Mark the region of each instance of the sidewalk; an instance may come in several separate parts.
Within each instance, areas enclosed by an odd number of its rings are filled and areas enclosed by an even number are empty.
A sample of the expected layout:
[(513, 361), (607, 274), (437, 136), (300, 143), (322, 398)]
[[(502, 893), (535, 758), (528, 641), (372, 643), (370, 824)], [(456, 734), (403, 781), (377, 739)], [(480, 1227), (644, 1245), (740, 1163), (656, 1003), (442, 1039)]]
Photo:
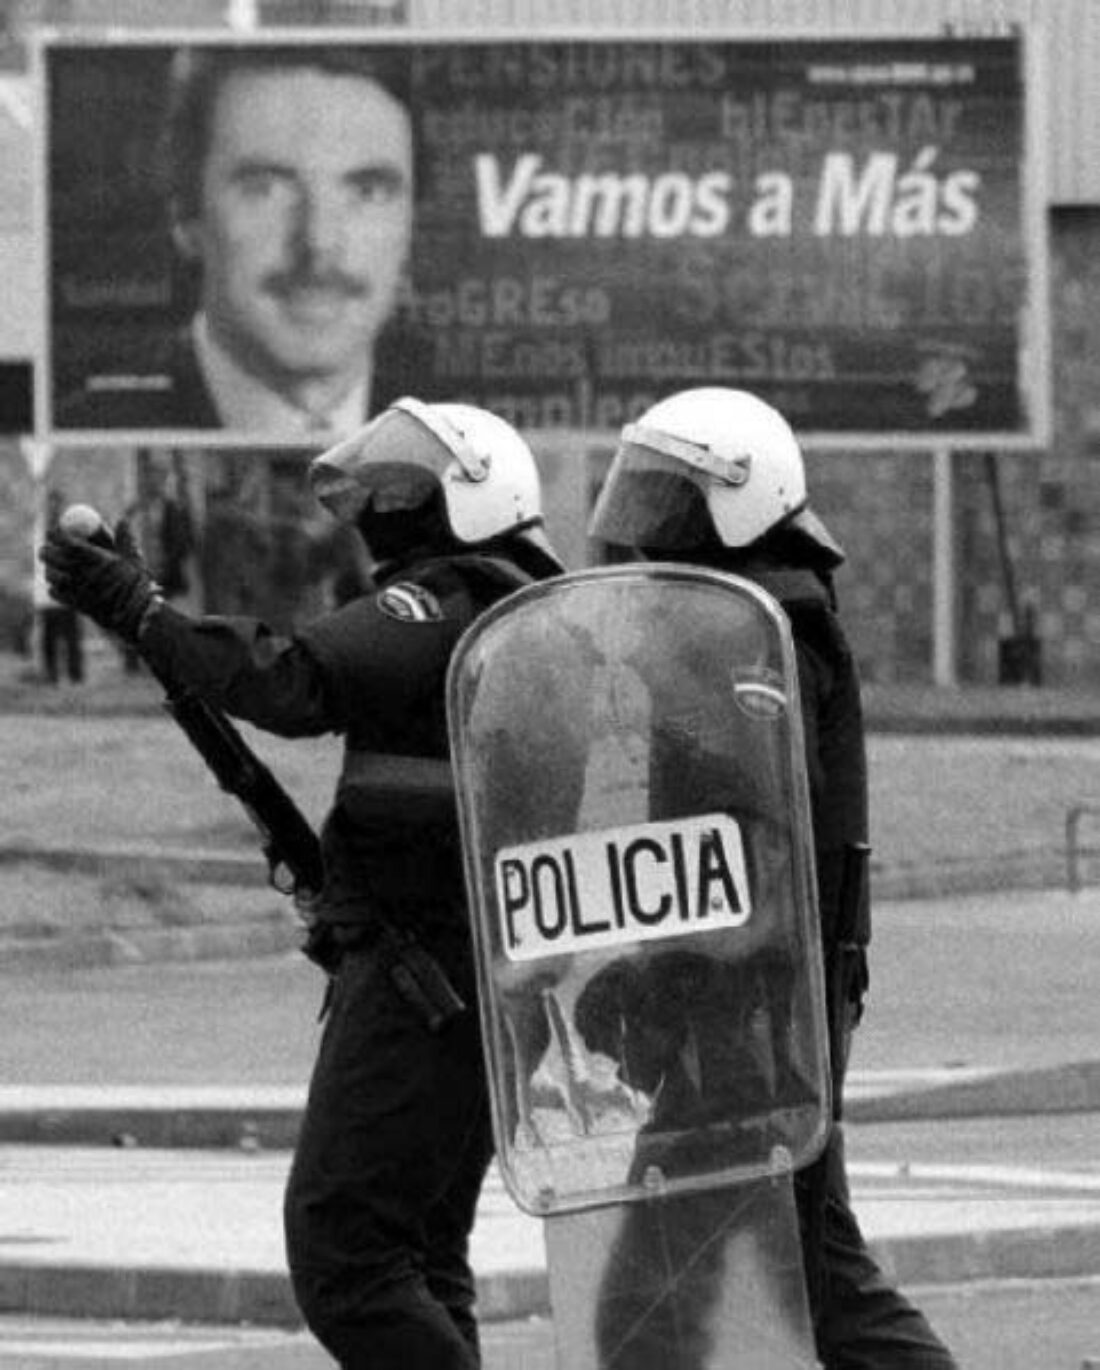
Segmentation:
[[(281, 1199), (289, 1158), (287, 1152), (206, 1152), (32, 1147), (6, 1149), (3, 1154), (4, 1233), (0, 1237), (0, 1311), (40, 1315), (293, 1326), (300, 1322), (289, 1292), (281, 1227)], [(856, 1163), (852, 1168), (854, 1203), (873, 1248), (902, 1286), (968, 1280), (1063, 1277), (1100, 1273), (1100, 1174), (983, 1166), (909, 1166)], [(542, 1222), (517, 1210), (494, 1173), (483, 1195), (471, 1246), (483, 1319), (509, 1321), (547, 1313), (548, 1297)]]

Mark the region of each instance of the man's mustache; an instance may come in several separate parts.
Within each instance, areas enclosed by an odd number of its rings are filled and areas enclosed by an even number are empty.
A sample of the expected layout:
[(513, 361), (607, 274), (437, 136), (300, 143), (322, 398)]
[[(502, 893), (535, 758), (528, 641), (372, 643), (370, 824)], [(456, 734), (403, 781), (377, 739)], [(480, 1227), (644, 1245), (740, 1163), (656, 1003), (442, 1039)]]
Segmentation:
[(272, 273), (263, 279), (262, 284), (264, 291), (279, 298), (287, 298), (301, 292), (313, 291), (345, 296), (352, 299), (367, 298), (371, 289), (369, 281), (335, 270), (319, 271), (293, 270)]

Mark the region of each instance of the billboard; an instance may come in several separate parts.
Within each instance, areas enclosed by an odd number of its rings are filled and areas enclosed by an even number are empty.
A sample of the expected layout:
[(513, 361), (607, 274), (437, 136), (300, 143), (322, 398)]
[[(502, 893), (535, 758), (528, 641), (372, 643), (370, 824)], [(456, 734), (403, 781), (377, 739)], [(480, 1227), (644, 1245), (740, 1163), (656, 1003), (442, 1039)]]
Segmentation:
[[(331, 399), (344, 429), (400, 393), (481, 403), (524, 428), (612, 432), (665, 393), (695, 385), (744, 386), (776, 404), (807, 440), (908, 445), (1032, 445), (1044, 439), (1047, 406), (1044, 207), (1036, 176), (1033, 81), (1023, 38), (574, 37), (521, 40), (398, 32), (342, 35), (329, 31), (232, 35), (47, 38), (39, 45), (45, 376), (37, 411), (39, 432), (78, 442), (129, 433), (179, 442), (295, 443), (323, 423), (312, 400)], [(190, 118), (196, 187), (180, 189), (177, 72), (198, 58), (247, 57), (255, 69), (235, 87), (206, 85), (214, 114)], [(259, 72), (258, 54), (328, 63), (336, 71)], [(377, 82), (370, 116), (356, 113), (355, 92)], [(322, 80), (339, 81), (336, 99), (317, 95)]]

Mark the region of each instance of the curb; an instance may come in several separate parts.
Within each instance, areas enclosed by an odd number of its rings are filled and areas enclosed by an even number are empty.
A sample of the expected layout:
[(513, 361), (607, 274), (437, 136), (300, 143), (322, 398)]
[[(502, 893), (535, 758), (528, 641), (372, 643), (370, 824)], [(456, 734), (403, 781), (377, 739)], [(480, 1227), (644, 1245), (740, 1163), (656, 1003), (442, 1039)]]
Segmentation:
[(887, 736), (906, 735), (919, 737), (932, 736), (1020, 737), (1025, 738), (1050, 737), (1100, 737), (1100, 718), (1087, 715), (1064, 715), (1022, 714), (1018, 716), (964, 715), (923, 716), (914, 714), (892, 713), (887, 708), (877, 709), (872, 707), (865, 715), (865, 733)]
[(990, 854), (984, 857), (945, 859), (933, 866), (911, 867), (901, 865), (885, 868), (877, 865), (872, 857), (870, 876), (873, 898), (876, 904), (892, 901), (934, 899), (1025, 890), (1063, 890), (1067, 888), (1067, 859), (1064, 850), (1048, 847), (1044, 849)]
[[(286, 1274), (243, 1270), (219, 1272), (196, 1269), (137, 1269), (12, 1263), (0, 1264), (0, 1313), (104, 1320), (155, 1321), (170, 1319), (179, 1322), (300, 1329), (302, 1324)], [(910, 1237), (872, 1241), (870, 1247), (888, 1275), (902, 1287), (966, 1283), (982, 1280), (1079, 1278), (1100, 1274), (1100, 1226), (1082, 1226)], [(546, 1270), (530, 1269), (477, 1278), (479, 1317), (485, 1322), (515, 1321), (550, 1314), (549, 1284)]]
[(3, 940), (3, 974), (40, 970), (79, 970), (163, 962), (233, 959), (268, 956), (301, 949), (302, 927), (292, 915), (288, 921), (274, 914), (269, 922), (221, 925), (213, 924), (194, 925), (183, 928), (111, 929), (60, 938)]
[(981, 1280), (1068, 1278), (1100, 1275), (1100, 1226), (1083, 1224), (1078, 1226), (1048, 1227), (887, 1239), (868, 1242), (887, 1272), (901, 1286), (963, 1283)]
[(19, 1145), (140, 1147), (154, 1149), (202, 1150), (207, 1149), (293, 1151), (303, 1115), (301, 1109), (271, 1108), (179, 1108), (103, 1107), (69, 1108), (62, 1106), (0, 1111), (0, 1144)]
[(0, 1265), (0, 1313), (100, 1320), (118, 1318), (136, 1321), (174, 1320), (184, 1322), (290, 1327), (302, 1325), (287, 1276), (264, 1272), (235, 1271), (217, 1272), (195, 1269), (133, 1269), (75, 1265), (70, 1266), (12, 1262)]
[(143, 872), (152, 867), (183, 882), (261, 887), (270, 885), (265, 864), (260, 854), (211, 849), (156, 847), (139, 844), (119, 844), (85, 847), (18, 841), (10, 841), (0, 845), (0, 866), (25, 862), (41, 865), (59, 871), (79, 872), (100, 875), (109, 869), (112, 873)]
[(989, 1073), (978, 1078), (861, 1098), (849, 1098), (844, 1105), (846, 1123), (882, 1123), (1094, 1112), (1100, 1111), (1100, 1060), (1037, 1069)]
[[(302, 925), (290, 900), (272, 891), (273, 910), (263, 919), (169, 927), (102, 928), (73, 935), (1, 938), (3, 971), (74, 970), (157, 962), (244, 958), (277, 954), (301, 948)], [(140, 845), (86, 848), (19, 842), (0, 844), (0, 868), (27, 862), (56, 872), (141, 877), (153, 869), (166, 878), (180, 883), (253, 889), (270, 888), (265, 865), (259, 856), (220, 851), (153, 849)]]
[[(0, 1101), (0, 1144), (138, 1147), (157, 1149), (209, 1149), (289, 1151), (294, 1148), (303, 1112), (301, 1103), (277, 1100), (137, 1102), (123, 1098), (112, 1102), (68, 1102), (61, 1100)], [(845, 1124), (857, 1125), (1100, 1112), (1100, 1064), (1098, 1060), (1016, 1071), (986, 1071), (955, 1081), (907, 1084), (899, 1088), (850, 1093), (845, 1105)]]

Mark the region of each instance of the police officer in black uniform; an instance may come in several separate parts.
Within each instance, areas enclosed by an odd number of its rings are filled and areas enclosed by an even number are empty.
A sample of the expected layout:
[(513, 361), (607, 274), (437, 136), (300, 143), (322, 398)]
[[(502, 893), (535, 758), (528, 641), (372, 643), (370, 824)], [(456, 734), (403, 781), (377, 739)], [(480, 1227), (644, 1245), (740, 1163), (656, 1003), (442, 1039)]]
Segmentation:
[(857, 877), (868, 848), (867, 773), (859, 680), (853, 655), (838, 617), (833, 575), (844, 554), (808, 505), (803, 458), (792, 430), (777, 411), (747, 391), (702, 387), (668, 396), (626, 427), (593, 516), (590, 533), (609, 547), (609, 557), (685, 562), (734, 573), (754, 581), (779, 601), (791, 622), (801, 694), (827, 982), (835, 1120), (823, 1157), (798, 1177), (796, 1188), (817, 1349), (826, 1370), (954, 1370), (956, 1363), (922, 1316), (887, 1280), (869, 1252), (851, 1207), (840, 1125), (845, 1068), (852, 1030), (862, 1011), (870, 928), (865, 881)]
[(58, 532), (42, 550), (52, 592), (122, 637), (136, 640), (159, 677), (188, 685), (228, 712), (282, 736), (308, 736), (336, 730), (347, 738), (344, 766), (324, 830), (325, 884), (312, 916), (314, 953), (333, 974), (327, 1016), (286, 1195), (284, 1220), (295, 1296), (310, 1328), (340, 1364), (354, 1370), (465, 1370), (480, 1364), (468, 1241), (492, 1145), (447, 738), (444, 687), (449, 658), (461, 634), (481, 611), (521, 585), (563, 569), (543, 535), (537, 469), (528, 447), (508, 424), (480, 408), (403, 399), (310, 466), (311, 482), (322, 505), (359, 529), (377, 566), (375, 588), (285, 640), (251, 618), (189, 617), (164, 604), (141, 562)]

